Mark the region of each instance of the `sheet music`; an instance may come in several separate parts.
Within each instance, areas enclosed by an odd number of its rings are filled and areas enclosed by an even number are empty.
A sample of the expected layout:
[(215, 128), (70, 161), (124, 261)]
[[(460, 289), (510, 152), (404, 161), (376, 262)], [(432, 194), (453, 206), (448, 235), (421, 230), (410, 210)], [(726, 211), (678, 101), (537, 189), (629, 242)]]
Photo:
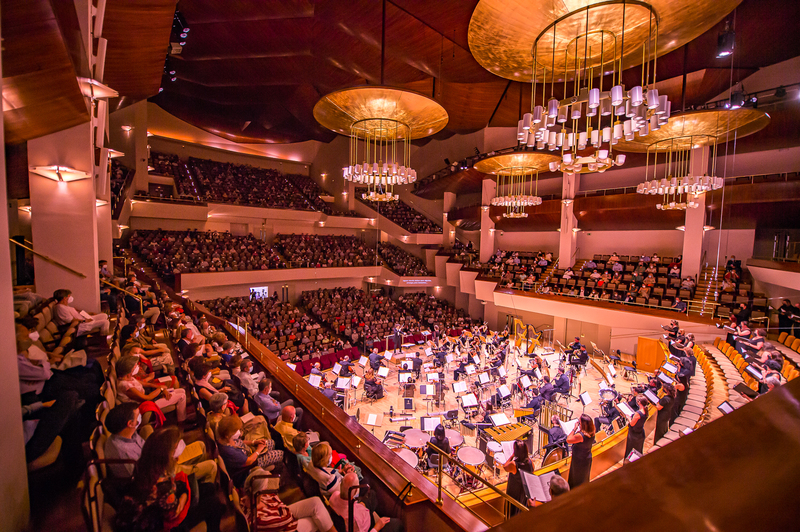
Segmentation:
[(544, 503), (550, 501), (551, 497), (549, 491), (550, 479), (557, 474), (554, 472), (549, 472), (539, 476), (529, 473), (525, 471), (521, 471), (523, 486), (529, 499)]
[(676, 366), (668, 362), (665, 362), (662, 367), (663, 370), (674, 374), (676, 372), (677, 368)]
[(542, 376), (541, 372), (539, 368), (535, 368), (534, 371), (534, 373), (537, 379), (542, 380)]
[(502, 451), (505, 456), (506, 460), (507, 460), (514, 456), (514, 441), (505, 441), (499, 442), (502, 447)]
[(337, 375), (340, 373), (342, 367), (338, 362), (336, 363), (335, 363), (332, 369), (333, 373)]
[(296, 369), (296, 365), (292, 363), (287, 362), (286, 365), (288, 367), (292, 370), (295, 371)]
[(462, 405), (465, 407), (473, 407), (477, 406), (477, 399), (474, 394), (470, 393), (469, 394), (462, 396)]
[(358, 362), (359, 365), (363, 367), (365, 367), (367, 364), (369, 360), (368, 357), (364, 356), (361, 356)]
[(507, 385), (501, 385), (497, 390), (501, 397), (501, 398), (505, 398), (509, 396), (510, 396), (511, 393)]
[(532, 383), (530, 379), (527, 375), (523, 375), (520, 379), (520, 383), (524, 389), (525, 389), (529, 388), (532, 384)]
[(734, 408), (726, 401), (717, 406), (719, 407), (717, 408), (725, 414), (729, 414), (733, 412)]
[(84, 310), (80, 310), (79, 314), (86, 319), (91, 320), (93, 320), (93, 317), (88, 313)]
[(497, 368), (498, 373), (500, 377), (505, 377), (506, 375), (506, 371), (504, 367), (501, 366)]
[(569, 435), (572, 432), (579, 421), (579, 418), (577, 418), (567, 421), (559, 420), (560, 425), (565, 434)]
[(453, 389), (455, 393), (465, 393), (467, 390), (467, 385), (465, 381), (460, 381), (453, 383)]
[(388, 377), (389, 372), (389, 368), (385, 367), (381, 367), (378, 371), (378, 375), (384, 378)]
[(392, 352), (388, 350), (384, 352), (384, 358), (387, 360), (392, 360)]
[(314, 374), (309, 376), (309, 384), (310, 384), (315, 387), (319, 387), (320, 386), (321, 376), (319, 375)]
[(426, 348), (425, 350), (425, 354), (428, 356), (432, 356), (433, 354), (433, 352), (431, 348)]
[(465, 368), (467, 375), (472, 375), (476, 373), (476, 369), (474, 365), (472, 364), (470, 364), (465, 367)]
[(472, 358), (475, 364), (478, 365), (480, 364), (480, 357), (478, 356), (473, 356)]
[(437, 426), (441, 424), (441, 421), (439, 417), (421, 417), (421, 426), (423, 431), (427, 432), (431, 432), (435, 430)]
[(453, 362), (454, 358), (452, 354), (447, 354), (445, 358), (447, 363), (449, 363)]
[(511, 423), (505, 413), (499, 413), (497, 414), (491, 414), (490, 418), (494, 426), (498, 427), (504, 425), (510, 424)]
[(373, 425), (373, 426), (377, 424), (377, 414), (368, 414), (366, 422), (367, 425)]
[(341, 389), (343, 390), (348, 388), (350, 384), (351, 379), (349, 377), (345, 378), (341, 377), (337, 379), (336, 387), (337, 389)]
[(589, 392), (582, 392), (579, 397), (583, 405), (585, 406), (592, 403), (592, 400), (589, 394)]
[(357, 376), (353, 376), (351, 379), (351, 384), (353, 388), (357, 388), (359, 385), (362, 379), (361, 377)]
[(405, 370), (411, 370), (413, 367), (413, 362), (407, 361), (403, 361), (401, 364), (401, 368)]
[(240, 419), (243, 422), (241, 423), (246, 423), (253, 419), (256, 416), (252, 413), (248, 413), (241, 416)]
[(663, 372), (659, 372), (658, 377), (659, 379), (668, 384), (672, 384), (674, 383), (674, 379), (673, 379), (664, 373)]
[(657, 396), (650, 390), (646, 390), (644, 393), (645, 397), (652, 403), (656, 405), (660, 402)]
[(428, 383), (429, 382), (438, 382), (439, 380), (439, 374), (435, 372), (431, 372), (433, 373), (427, 373), (426, 375)]
[(616, 405), (616, 408), (620, 411), (628, 418), (632, 418), (634, 414), (634, 412), (627, 403), (623, 402), (621, 402)]
[(433, 385), (420, 385), (420, 394), (423, 395), (427, 396), (431, 396), (435, 395), (435, 386)]
[(614, 377), (616, 376), (616, 370), (613, 364), (608, 364), (608, 371), (611, 376)]
[(401, 383), (407, 383), (412, 376), (412, 374), (408, 372), (402, 372), (398, 373), (398, 381)]
[(482, 384), (486, 384), (491, 380), (488, 374), (489, 373), (483, 372), (479, 374), (479, 382)]

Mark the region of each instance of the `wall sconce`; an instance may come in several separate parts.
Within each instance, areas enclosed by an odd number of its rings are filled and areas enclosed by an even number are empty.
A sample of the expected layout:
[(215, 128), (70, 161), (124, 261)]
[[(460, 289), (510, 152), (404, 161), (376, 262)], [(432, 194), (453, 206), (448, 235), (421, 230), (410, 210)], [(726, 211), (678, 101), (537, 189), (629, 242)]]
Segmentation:
[(490, 234), (494, 234), (495, 233), (495, 229), (494, 228), (490, 228), (489, 231)]
[(324, 227), (325, 226), (325, 222), (324, 221), (320, 221), (319, 224), (320, 227)]
[(123, 131), (128, 132), (132, 131), (134, 128), (133, 126), (127, 125), (122, 125), (121, 128)]
[(109, 202), (105, 200), (100, 199), (96, 199), (96, 207), (98, 207), (108, 205)]
[(70, 167), (55, 165), (51, 166), (43, 166), (29, 167), (29, 171), (33, 173), (58, 182), (68, 182), (92, 178), (91, 174)]
[(98, 99), (115, 98), (119, 96), (119, 93), (115, 90), (107, 86), (96, 80), (82, 77), (77, 77), (80, 89), (83, 95), (94, 100)]
[(579, 232), (583, 229), (578, 228), (574, 228), (572, 229), (573, 233), (575, 233)]
[(109, 148), (107, 148), (108, 155), (109, 159), (121, 157), (125, 155), (123, 152)]
[(152, 132), (148, 131), (147, 132), (147, 137), (150, 137), (154, 135)]
[(23, 206), (19, 207), (19, 210), (26, 212), (30, 214), (32, 212), (30, 204), (25, 206)]
[(342, 195), (345, 197), (347, 197), (348, 193), (347, 191), (342, 191)]
[(123, 231), (130, 228), (129, 227), (128, 225), (119, 224), (118, 227), (120, 231)]
[(446, 212), (444, 213), (443, 214), (444, 218), (447, 219), (448, 217), (448, 213)]
[(573, 199), (565, 199), (562, 201), (564, 205), (570, 205), (573, 201)]
[(485, 212), (489, 211), (490, 207), (491, 206), (486, 205), (482, 205), (481, 208), (481, 210)]
[(450, 235), (455, 235), (455, 230), (450, 230)]
[(321, 173), (320, 175), (323, 180), (327, 178), (327, 173), (323, 173), (325, 172)]

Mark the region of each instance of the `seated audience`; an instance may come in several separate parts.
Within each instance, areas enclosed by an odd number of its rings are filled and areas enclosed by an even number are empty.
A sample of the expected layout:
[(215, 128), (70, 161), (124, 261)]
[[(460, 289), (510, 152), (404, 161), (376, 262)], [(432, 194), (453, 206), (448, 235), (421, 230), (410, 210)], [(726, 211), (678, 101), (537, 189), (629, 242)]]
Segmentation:
[(275, 450), (274, 440), (261, 439), (257, 440), (242, 440), (242, 430), (243, 424), (239, 416), (224, 416), (217, 425), (217, 433), (218, 451), (235, 486), (241, 488), (251, 469), (257, 466), (270, 472), (283, 458), (283, 451)]

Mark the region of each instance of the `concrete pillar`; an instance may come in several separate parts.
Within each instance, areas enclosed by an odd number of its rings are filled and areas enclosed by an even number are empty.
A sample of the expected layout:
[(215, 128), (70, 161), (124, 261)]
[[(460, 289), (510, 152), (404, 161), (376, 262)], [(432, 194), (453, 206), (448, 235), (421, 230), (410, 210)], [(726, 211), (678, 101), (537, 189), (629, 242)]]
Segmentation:
[(134, 187), (133, 194), (138, 190), (148, 190), (149, 185), (148, 168), (148, 158), (149, 154), (148, 145), (147, 127), (148, 123), (147, 114), (147, 101), (143, 100), (133, 105), (133, 125), (133, 129), (123, 134), (133, 139), (133, 155), (135, 159), (135, 174), (132, 185)]
[[(700, 204), (697, 208), (685, 210), (685, 227), (682, 256), (683, 260), (681, 271), (682, 277), (693, 277), (697, 279), (698, 274), (702, 271), (702, 260), (705, 218), (705, 193), (695, 197), (687, 197), (686, 200), (692, 199)], [(692, 150), (690, 162), (692, 175), (703, 175), (708, 167), (708, 150), (702, 147)]]
[(563, 174), (562, 189), (562, 203), (559, 246), (558, 261), (559, 259), (558, 267), (563, 269), (574, 265), (575, 261), (575, 255), (577, 244), (577, 235), (574, 229), (577, 228), (577, 220), (573, 213), (574, 205), (574, 198), (579, 188), (580, 178), (580, 174), (567, 174)]
[[(58, 182), (30, 172), (29, 176), (30, 186), (32, 239), (35, 250), (80, 273), (82, 277), (37, 257), (34, 260), (37, 292), (48, 297), (57, 289), (66, 288), (73, 292), (76, 307), (91, 312), (98, 312), (100, 308), (98, 270), (98, 226), (95, 183), (93, 179), (84, 179), (68, 182)], [(57, 165), (69, 167), (92, 174), (94, 169), (94, 153), (91, 124), (87, 123), (75, 127), (32, 140), (28, 142), (28, 158), (30, 166), (44, 166)]]
[(497, 191), (497, 182), (493, 179), (484, 179), (482, 183), (481, 218), (480, 253), (480, 261), (483, 263), (487, 262), (495, 252), (495, 224), (490, 215), (490, 209), (491, 201), (496, 197)]
[(451, 192), (445, 192), (443, 202), (443, 240), (442, 244), (444, 248), (449, 248), (453, 246), (455, 241), (455, 225), (448, 221), (448, 212), (454, 208), (456, 203), (456, 194)]
[[(3, 495), (0, 499), (0, 528), (11, 531), (27, 529), (30, 511), (28, 494), (26, 460), (22, 422), (18, 371), (15, 356), (11, 355), (16, 352), (15, 331), (13, 317), (13, 300), (10, 243), (0, 244), (0, 317), (0, 349), (4, 355), (0, 359), (0, 407), (0, 450), (0, 470), (3, 474), (0, 478), (0, 489)], [(7, 206), (7, 182), (5, 150), (0, 152), (0, 202)], [(7, 238), (9, 234), (8, 216), (0, 216), (0, 234)], [(4, 144), (3, 119), (0, 115), (0, 144)], [(0, 101), (0, 111), (2, 111), (4, 101)], [(2, 91), (2, 80), (0, 80), (0, 91)]]

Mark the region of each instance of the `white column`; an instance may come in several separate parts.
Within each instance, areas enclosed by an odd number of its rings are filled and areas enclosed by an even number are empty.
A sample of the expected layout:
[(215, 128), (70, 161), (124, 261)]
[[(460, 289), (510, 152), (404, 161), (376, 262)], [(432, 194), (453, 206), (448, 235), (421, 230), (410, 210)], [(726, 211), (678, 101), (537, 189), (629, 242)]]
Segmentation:
[[(85, 179), (69, 182), (58, 182), (29, 172), (31, 210), (31, 222), (34, 248), (39, 252), (83, 274), (83, 278), (36, 256), (34, 260), (37, 292), (50, 297), (55, 289), (69, 288), (73, 293), (76, 307), (95, 313), (100, 309), (98, 270), (98, 228), (95, 184), (94, 179)], [(94, 164), (94, 154), (91, 125), (87, 123), (66, 130), (28, 141), (28, 161), (30, 166), (62, 165), (93, 174)]]
[[(683, 245), (681, 277), (692, 277), (696, 279), (702, 268), (701, 262), (702, 258), (705, 220), (705, 193), (695, 198), (686, 198), (686, 200), (692, 199), (700, 205), (694, 209), (687, 209), (685, 213), (685, 228)], [(708, 150), (701, 148), (693, 149), (690, 162), (693, 175), (703, 175), (708, 165)]]
[(484, 179), (482, 183), (481, 218), (480, 253), (480, 261), (483, 263), (487, 262), (495, 252), (495, 224), (490, 215), (490, 209), (491, 201), (496, 197), (497, 191), (497, 182), (491, 178), (489, 179)]
[(562, 198), (560, 232), (558, 260), (559, 262), (558, 267), (563, 269), (574, 265), (575, 259), (574, 255), (576, 250), (577, 236), (574, 230), (577, 226), (577, 220), (573, 213), (574, 205), (574, 199), (579, 187), (580, 178), (578, 174), (567, 174), (563, 174), (562, 189)]
[(132, 185), (134, 194), (138, 190), (148, 190), (149, 184), (148, 159), (149, 152), (147, 147), (148, 145), (147, 126), (148, 122), (147, 115), (147, 101), (143, 100), (134, 104), (133, 125), (133, 129), (124, 134), (133, 139), (133, 154), (135, 158), (135, 173)]
[(443, 202), (443, 241), (442, 245), (446, 248), (452, 247), (455, 241), (455, 225), (448, 221), (448, 212), (454, 208), (456, 203), (456, 194), (451, 192), (445, 192)]
[[(29, 517), (29, 506), (26, 462), (19, 390), (19, 380), (15, 354), (16, 350), (15, 333), (13, 318), (13, 302), (10, 243), (0, 244), (0, 317), (0, 349), (4, 355), (0, 359), (0, 407), (0, 450), (0, 469), (2, 473), (0, 484), (3, 495), (0, 499), (0, 518), (3, 530), (23, 530), (27, 528)], [(0, 152), (0, 203), (7, 205), (7, 192), (5, 150)], [(9, 237), (8, 216), (0, 216), (0, 236)], [(0, 117), (0, 144), (4, 144), (4, 133), (2, 117)], [(0, 80), (0, 91), (2, 91), (2, 80)], [(4, 103), (0, 102), (0, 111)]]

